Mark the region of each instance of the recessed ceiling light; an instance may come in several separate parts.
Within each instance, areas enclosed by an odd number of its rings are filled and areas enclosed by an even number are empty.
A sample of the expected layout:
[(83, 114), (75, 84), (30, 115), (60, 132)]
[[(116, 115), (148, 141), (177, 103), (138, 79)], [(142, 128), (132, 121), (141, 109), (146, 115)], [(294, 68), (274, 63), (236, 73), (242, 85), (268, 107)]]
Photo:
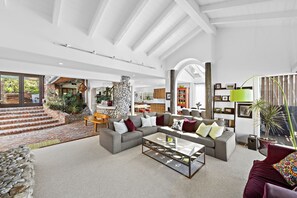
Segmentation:
[(60, 65), (63, 65), (63, 63), (61, 62), (57, 63)]

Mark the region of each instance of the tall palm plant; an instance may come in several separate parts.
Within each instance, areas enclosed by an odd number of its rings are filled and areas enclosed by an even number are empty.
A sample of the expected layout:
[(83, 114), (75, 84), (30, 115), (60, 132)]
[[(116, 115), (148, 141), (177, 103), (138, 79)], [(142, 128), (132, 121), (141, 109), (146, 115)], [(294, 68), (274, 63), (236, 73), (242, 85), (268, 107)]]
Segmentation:
[(252, 110), (260, 113), (260, 117), (265, 128), (265, 136), (264, 134), (265, 139), (268, 139), (270, 131), (281, 130), (283, 130), (283, 128), (281, 125), (281, 124), (284, 120), (284, 118), (281, 110), (282, 110), (280, 106), (273, 105), (263, 100), (257, 100), (251, 105), (250, 110)]

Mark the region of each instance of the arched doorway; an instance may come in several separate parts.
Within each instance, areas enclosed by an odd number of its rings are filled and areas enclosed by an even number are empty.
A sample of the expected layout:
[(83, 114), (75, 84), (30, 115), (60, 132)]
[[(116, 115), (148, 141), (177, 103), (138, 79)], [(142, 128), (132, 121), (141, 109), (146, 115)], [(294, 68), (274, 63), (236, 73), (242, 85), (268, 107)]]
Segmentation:
[(175, 70), (175, 87), (177, 87), (177, 92), (175, 93), (176, 103), (175, 101), (176, 110), (179, 111), (183, 108), (193, 108), (197, 107), (196, 104), (200, 102), (203, 105), (205, 105), (205, 66), (203, 62), (193, 58), (187, 58), (177, 63), (173, 69)]

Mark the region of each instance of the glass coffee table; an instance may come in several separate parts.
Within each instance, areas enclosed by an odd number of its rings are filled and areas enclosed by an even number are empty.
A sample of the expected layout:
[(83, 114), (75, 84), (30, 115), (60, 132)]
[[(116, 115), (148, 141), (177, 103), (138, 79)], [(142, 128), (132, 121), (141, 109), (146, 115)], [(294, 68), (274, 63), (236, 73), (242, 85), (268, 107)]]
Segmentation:
[(203, 145), (186, 140), (168, 135), (163, 133), (158, 132), (158, 133), (153, 134), (142, 138), (142, 153), (150, 157), (172, 169), (189, 178), (192, 178), (205, 164), (205, 146)]

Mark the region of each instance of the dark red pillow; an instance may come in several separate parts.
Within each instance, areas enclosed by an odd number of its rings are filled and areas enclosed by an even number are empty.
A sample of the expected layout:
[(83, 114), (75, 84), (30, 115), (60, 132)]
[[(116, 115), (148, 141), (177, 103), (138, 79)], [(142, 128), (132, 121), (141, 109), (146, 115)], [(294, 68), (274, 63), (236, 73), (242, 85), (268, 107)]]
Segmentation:
[(157, 117), (156, 120), (156, 125), (159, 126), (164, 126), (164, 115)]
[(188, 132), (195, 132), (195, 127), (197, 120), (189, 120), (186, 118), (185, 117), (183, 125), (182, 130)]
[(135, 125), (134, 124), (130, 118), (126, 120), (124, 120), (125, 124), (127, 127), (129, 132), (135, 131), (136, 129)]

